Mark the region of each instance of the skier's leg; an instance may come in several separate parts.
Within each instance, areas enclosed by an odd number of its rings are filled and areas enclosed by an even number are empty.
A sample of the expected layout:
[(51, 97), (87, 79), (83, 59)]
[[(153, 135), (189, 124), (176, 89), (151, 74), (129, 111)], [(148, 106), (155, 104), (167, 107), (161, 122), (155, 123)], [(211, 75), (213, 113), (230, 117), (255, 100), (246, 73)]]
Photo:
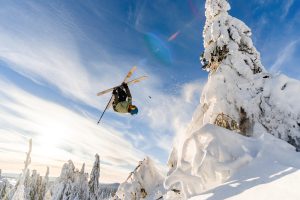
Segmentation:
[(118, 88), (118, 96), (119, 102), (126, 101), (127, 97), (127, 95), (125, 91), (121, 88)]

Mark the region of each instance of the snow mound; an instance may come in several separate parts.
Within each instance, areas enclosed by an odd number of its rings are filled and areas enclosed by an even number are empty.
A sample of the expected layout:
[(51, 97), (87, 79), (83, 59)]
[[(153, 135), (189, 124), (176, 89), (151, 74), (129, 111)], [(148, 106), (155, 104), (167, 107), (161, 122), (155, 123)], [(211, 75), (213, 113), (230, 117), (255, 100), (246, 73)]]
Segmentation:
[[(253, 148), (251, 149), (252, 155), (256, 155), (249, 164), (242, 166), (239, 170), (235, 171), (227, 181), (219, 186), (198, 196), (190, 199), (195, 200), (201, 200), (205, 199), (210, 200), (228, 199), (235, 200), (249, 200), (254, 198), (258, 200), (268, 199), (279, 200), (285, 199), (294, 200), (300, 199), (300, 193), (297, 189), (300, 183), (300, 166), (299, 153), (295, 152), (295, 148), (289, 144), (281, 140), (274, 137), (267, 133), (263, 133), (258, 138), (244, 138), (244, 142), (250, 143)], [(238, 143), (234, 145), (243, 145), (243, 143)]]
[[(187, 139), (183, 145), (182, 150), (178, 155), (179, 157), (176, 169), (165, 179), (165, 187), (170, 190), (175, 189), (179, 191), (181, 195), (179, 199), (187, 199), (219, 186), (219, 188), (198, 197), (198, 199), (224, 199), (234, 194), (263, 183), (271, 182), (289, 173), (296, 172), (300, 167), (299, 153), (295, 152), (295, 148), (287, 143), (272, 136), (267, 133), (261, 133), (259, 137), (251, 138), (242, 136), (232, 131), (213, 125), (207, 124), (199, 130), (195, 132)], [(292, 191), (292, 188), (284, 187), (286, 192)], [(225, 181), (229, 182), (220, 187)], [(176, 198), (168, 198), (171, 200)], [(300, 176), (299, 172), (297, 177)]]
[(173, 185), (181, 186), (177, 190), (181, 191), (186, 199), (216, 186), (222, 183), (226, 180), (239, 168), (249, 163), (252, 159), (256, 157), (261, 146), (261, 142), (254, 143), (252, 138), (247, 138), (230, 131), (214, 125), (207, 124), (199, 130), (193, 133), (183, 144), (181, 152), (178, 152), (178, 161), (176, 169), (168, 176), (165, 182), (166, 189), (171, 189)]
[(132, 172), (124, 183), (121, 183), (116, 194), (116, 198), (119, 198), (123, 200), (142, 199), (147, 199), (152, 200), (161, 198), (165, 191), (163, 187), (163, 183), (164, 179), (163, 177), (155, 166), (153, 161), (147, 156), (143, 161), (142, 160), (133, 172)]

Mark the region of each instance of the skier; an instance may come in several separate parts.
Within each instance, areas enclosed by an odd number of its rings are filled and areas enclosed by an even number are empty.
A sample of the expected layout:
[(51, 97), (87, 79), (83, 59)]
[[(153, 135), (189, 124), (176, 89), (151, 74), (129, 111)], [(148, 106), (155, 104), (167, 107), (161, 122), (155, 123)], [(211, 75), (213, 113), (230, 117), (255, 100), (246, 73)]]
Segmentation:
[(127, 83), (123, 82), (122, 85), (114, 89), (113, 92), (114, 100), (112, 104), (113, 106), (114, 111), (118, 112), (119, 113), (129, 113), (132, 115), (134, 115), (138, 113), (138, 108), (134, 105), (132, 105), (132, 97), (129, 89)]

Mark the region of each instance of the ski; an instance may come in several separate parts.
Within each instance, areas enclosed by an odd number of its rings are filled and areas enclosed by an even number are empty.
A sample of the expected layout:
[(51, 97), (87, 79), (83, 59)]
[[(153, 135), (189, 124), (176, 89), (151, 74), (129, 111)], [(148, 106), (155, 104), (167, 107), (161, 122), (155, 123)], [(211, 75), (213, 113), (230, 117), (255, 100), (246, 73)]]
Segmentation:
[[(130, 81), (126, 82), (129, 86), (130, 85), (134, 83), (137, 83), (141, 81), (146, 79), (147, 78), (149, 77), (147, 76), (143, 76), (138, 78), (137, 78)], [(101, 92), (97, 93), (97, 96), (100, 96), (107, 93), (111, 92), (116, 88), (121, 86), (122, 85), (118, 85), (118, 86), (105, 90)]]
[(136, 72), (137, 67), (135, 66), (133, 66), (126, 76), (123, 82), (127, 82), (127, 80), (131, 77), (134, 72), (135, 70)]

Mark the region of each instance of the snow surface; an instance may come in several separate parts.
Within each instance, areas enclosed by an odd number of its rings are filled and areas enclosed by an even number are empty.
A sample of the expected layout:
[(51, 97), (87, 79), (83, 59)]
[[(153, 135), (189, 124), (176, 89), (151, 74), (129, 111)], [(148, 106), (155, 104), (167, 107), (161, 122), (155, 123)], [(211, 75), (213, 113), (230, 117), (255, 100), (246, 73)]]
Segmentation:
[[(284, 199), (288, 196), (288, 199), (300, 199), (300, 193), (297, 189), (300, 183), (300, 154), (296, 152), (294, 147), (287, 143), (274, 137), (268, 133), (262, 132), (259, 136), (250, 138), (242, 136), (232, 131), (212, 125), (205, 125), (203, 128), (193, 134), (188, 141), (190, 142), (186, 150), (197, 148), (200, 149), (189, 156), (184, 158), (185, 172), (182, 167), (177, 169), (166, 180), (165, 185), (169, 186), (180, 180), (181, 189), (186, 196), (181, 196), (177, 199), (187, 199), (201, 193), (201, 195), (193, 198), (193, 200), (204, 199), (216, 200), (223, 199), (263, 199)], [(200, 141), (196, 147), (196, 140)], [(207, 190), (215, 187), (217, 188), (207, 191)]]

